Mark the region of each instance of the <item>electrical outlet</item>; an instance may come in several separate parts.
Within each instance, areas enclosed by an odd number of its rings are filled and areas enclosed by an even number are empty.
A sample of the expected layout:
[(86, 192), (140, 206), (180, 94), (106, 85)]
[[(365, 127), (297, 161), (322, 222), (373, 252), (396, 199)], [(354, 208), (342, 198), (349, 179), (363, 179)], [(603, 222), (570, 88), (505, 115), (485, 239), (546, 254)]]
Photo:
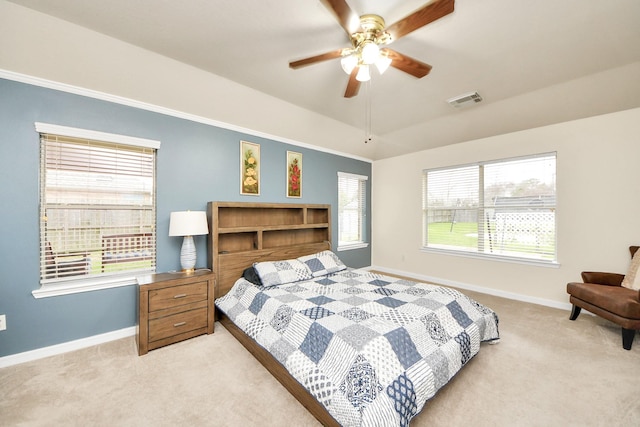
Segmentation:
[(7, 328), (6, 319), (6, 315), (2, 314), (4, 315), (0, 315), (0, 331), (8, 329)]

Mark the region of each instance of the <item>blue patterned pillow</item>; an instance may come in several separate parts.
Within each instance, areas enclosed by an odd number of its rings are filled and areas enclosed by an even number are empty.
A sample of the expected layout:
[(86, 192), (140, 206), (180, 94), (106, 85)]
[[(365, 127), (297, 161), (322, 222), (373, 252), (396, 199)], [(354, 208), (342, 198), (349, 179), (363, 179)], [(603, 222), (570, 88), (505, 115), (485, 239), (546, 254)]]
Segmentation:
[(333, 273), (347, 269), (346, 265), (331, 251), (325, 250), (314, 254), (298, 258), (298, 260), (306, 264), (314, 277), (318, 277)]
[(313, 277), (307, 265), (296, 259), (278, 261), (253, 263), (253, 266), (261, 280), (262, 286), (266, 287), (312, 279)]

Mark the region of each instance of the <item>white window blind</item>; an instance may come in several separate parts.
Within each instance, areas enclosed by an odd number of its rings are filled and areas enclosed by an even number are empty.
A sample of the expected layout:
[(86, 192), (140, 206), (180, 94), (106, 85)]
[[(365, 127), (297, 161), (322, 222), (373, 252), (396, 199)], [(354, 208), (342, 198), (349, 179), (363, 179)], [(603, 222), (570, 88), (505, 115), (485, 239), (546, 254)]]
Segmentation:
[(423, 247), (546, 262), (556, 262), (556, 153), (538, 155), (423, 171)]
[(365, 244), (366, 204), (366, 185), (368, 178), (367, 176), (338, 172), (338, 247), (360, 246)]
[[(40, 263), (41, 284), (70, 283), (100, 276), (119, 276), (155, 270), (156, 258), (156, 207), (155, 174), (156, 142), (94, 132), (86, 131), (91, 136), (102, 136), (109, 141), (89, 139), (79, 136), (68, 135), (82, 135), (82, 130), (39, 124), (35, 124), (41, 138)], [(67, 135), (47, 133), (50, 129)]]

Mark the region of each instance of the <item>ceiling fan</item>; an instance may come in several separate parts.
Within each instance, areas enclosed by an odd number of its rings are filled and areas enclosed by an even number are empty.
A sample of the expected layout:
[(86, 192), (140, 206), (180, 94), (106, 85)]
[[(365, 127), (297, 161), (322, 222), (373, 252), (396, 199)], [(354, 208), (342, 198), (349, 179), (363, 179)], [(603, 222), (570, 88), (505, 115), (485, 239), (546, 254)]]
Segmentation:
[(430, 65), (390, 49), (385, 46), (391, 43), (421, 27), (453, 12), (455, 0), (435, 0), (395, 23), (385, 28), (385, 20), (380, 16), (372, 14), (366, 14), (359, 17), (353, 12), (345, 0), (320, 0), (326, 7), (333, 12), (341, 26), (346, 31), (352, 46), (288, 63), (291, 69), (295, 69), (331, 59), (341, 58), (341, 64), (344, 71), (350, 76), (344, 96), (348, 99), (357, 95), (361, 82), (370, 80), (370, 67), (375, 65), (382, 74), (389, 65), (418, 78), (426, 76), (432, 69)]

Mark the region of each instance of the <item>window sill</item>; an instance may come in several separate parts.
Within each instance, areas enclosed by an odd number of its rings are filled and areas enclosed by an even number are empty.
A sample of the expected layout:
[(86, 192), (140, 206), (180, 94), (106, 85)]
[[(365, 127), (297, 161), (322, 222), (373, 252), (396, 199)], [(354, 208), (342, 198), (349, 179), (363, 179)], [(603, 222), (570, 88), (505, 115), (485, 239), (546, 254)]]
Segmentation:
[(31, 292), (36, 299), (81, 293), (133, 285), (137, 285), (137, 275), (146, 274), (150, 272), (138, 271), (136, 275), (116, 276), (94, 278), (90, 278), (79, 280), (73, 280), (51, 283), (42, 284), (40, 288)]
[(548, 261), (532, 259), (512, 257), (500, 255), (489, 254), (485, 254), (470, 252), (452, 250), (437, 248), (433, 248), (421, 247), (421, 252), (445, 254), (462, 257), (479, 259), (491, 261), (505, 262), (530, 265), (551, 268), (559, 268), (560, 264), (556, 261)]
[(350, 244), (340, 245), (337, 247), (337, 251), (343, 251), (359, 249), (364, 248), (368, 248), (369, 244), (365, 242), (360, 242), (362, 243), (356, 243)]

